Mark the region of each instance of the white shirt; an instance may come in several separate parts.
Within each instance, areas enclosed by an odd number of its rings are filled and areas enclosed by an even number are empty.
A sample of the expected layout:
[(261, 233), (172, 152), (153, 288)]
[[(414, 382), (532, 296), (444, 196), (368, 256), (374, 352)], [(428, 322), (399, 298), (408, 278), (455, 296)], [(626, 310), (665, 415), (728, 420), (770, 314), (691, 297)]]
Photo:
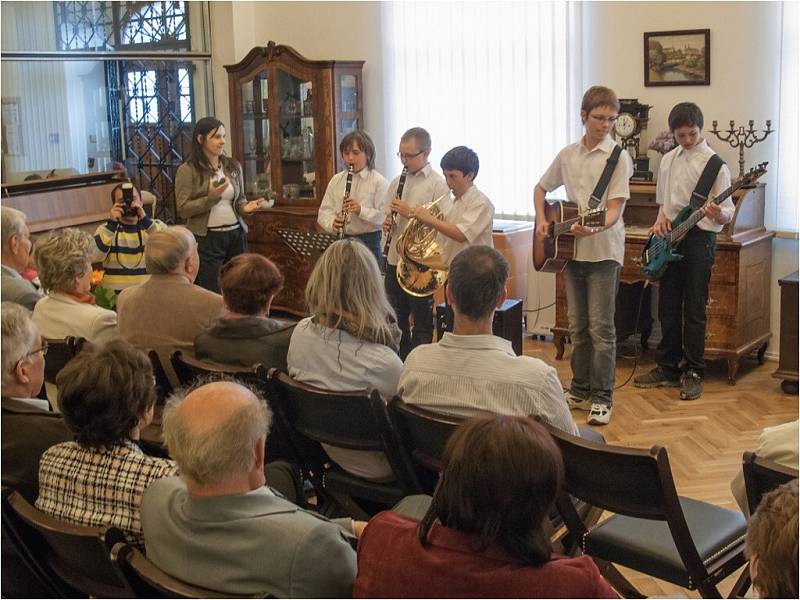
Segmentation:
[[(208, 221), (208, 227), (212, 228), (221, 227), (239, 227), (239, 222), (232, 205), (234, 197), (234, 190), (233, 186), (229, 181), (229, 185), (224, 189), (218, 202), (211, 208)], [(220, 167), (212, 177), (212, 181), (216, 181), (227, 177)]]
[[(443, 177), (432, 169), (431, 164), (427, 164), (415, 174), (408, 173), (401, 200), (410, 207), (429, 203), (441, 196), (449, 193), (449, 189)], [(396, 266), (398, 257), (396, 247), (396, 243), (408, 223), (408, 219), (398, 213), (388, 256), (388, 264)], [(395, 196), (399, 181), (399, 175), (391, 183), (388, 188), (386, 200), (387, 216), (391, 215), (391, 203)], [(438, 204), (447, 203), (447, 197)]]
[[(315, 323), (309, 317), (297, 323), (291, 338), (287, 358), (288, 374), (299, 382), (332, 391), (347, 391), (364, 390), (369, 386), (374, 387), (386, 401), (396, 394), (403, 363), (398, 355), (389, 347), (360, 340), (341, 330), (334, 330)], [(345, 470), (357, 476), (375, 480), (392, 478), (392, 471), (383, 452), (359, 451), (332, 447), (323, 445), (329, 456)]]
[[(562, 149), (537, 184), (549, 193), (563, 185), (566, 191), (567, 199), (577, 204), (581, 212), (588, 210), (590, 197), (598, 182), (608, 159), (616, 144), (609, 134), (591, 150), (587, 149), (582, 139)], [(575, 261), (597, 262), (611, 259), (623, 265), (625, 233), (622, 213), (614, 226), (601, 232), (576, 240)], [(598, 207), (605, 208), (609, 199), (622, 198), (626, 200), (630, 197), (629, 180), (634, 171), (630, 155), (623, 150), (609, 183)]]
[(418, 346), (408, 356), (400, 378), (400, 394), (404, 402), (435, 411), (469, 418), (482, 411), (515, 416), (539, 415), (546, 422), (570, 434), (579, 435), (577, 427), (571, 417), (556, 370), (539, 359), (525, 356), (516, 356), (509, 341), (493, 335), (456, 335), (447, 331), (438, 343)]
[[(704, 138), (699, 143), (687, 150), (679, 145), (664, 156), (660, 163), (656, 194), (656, 202), (663, 206), (663, 212), (670, 221), (674, 220), (680, 211), (690, 203), (692, 193), (708, 161), (715, 153)], [(710, 197), (714, 198), (731, 186), (731, 176), (727, 165), (723, 164), (720, 169), (710, 191)], [(719, 232), (724, 226), (715, 221), (705, 217), (697, 223), (697, 227), (706, 231)], [(735, 207), (730, 196), (719, 205), (726, 220), (732, 219)]]
[[(353, 175), (350, 197), (361, 205), (360, 215), (349, 213), (349, 221), (346, 227), (346, 234), (353, 235), (367, 233), (380, 230), (386, 213), (386, 193), (388, 186), (387, 180), (374, 169), (365, 168)], [(347, 171), (342, 171), (333, 176), (328, 185), (318, 212), (318, 222), (323, 229), (331, 234), (339, 231), (333, 228), (334, 218), (341, 213), (347, 176)]]
[(446, 261), (449, 265), (457, 254), (463, 249), (471, 245), (482, 245), (493, 247), (492, 232), (494, 213), (494, 207), (490, 199), (473, 184), (460, 198), (454, 198), (450, 203), (443, 206), (444, 216), (444, 221), (456, 225), (466, 238), (467, 242), (458, 242), (440, 233), (438, 237), (442, 245)]

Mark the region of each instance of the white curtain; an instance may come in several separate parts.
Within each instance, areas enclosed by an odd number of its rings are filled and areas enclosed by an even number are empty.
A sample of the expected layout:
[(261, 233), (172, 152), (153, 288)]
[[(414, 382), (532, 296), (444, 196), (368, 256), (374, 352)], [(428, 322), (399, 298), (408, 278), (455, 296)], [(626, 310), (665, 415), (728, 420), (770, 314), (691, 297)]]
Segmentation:
[[(438, 170), (441, 156), (453, 146), (466, 145), (477, 151), (481, 166), (475, 183), (493, 201), (498, 217), (529, 219), (533, 214), (532, 188), (560, 148), (576, 137), (580, 130), (579, 115), (581, 72), (581, 4), (563, 1), (543, 2), (389, 2), (382, 6), (382, 32), (384, 36), (384, 75), (387, 112), (385, 156), (393, 158), (403, 131), (414, 126), (423, 126), (433, 137), (432, 165)], [(399, 159), (388, 159), (386, 177), (391, 178), (401, 170)]]
[(767, 226), (773, 229), (797, 232), (800, 228), (800, 212), (797, 208), (800, 204), (800, 116), (798, 112), (800, 107), (800, 4), (796, 2), (782, 2), (783, 15), (782, 24), (781, 60), (780, 115), (777, 127), (778, 143), (777, 195), (774, 209), (771, 213), (772, 221)]

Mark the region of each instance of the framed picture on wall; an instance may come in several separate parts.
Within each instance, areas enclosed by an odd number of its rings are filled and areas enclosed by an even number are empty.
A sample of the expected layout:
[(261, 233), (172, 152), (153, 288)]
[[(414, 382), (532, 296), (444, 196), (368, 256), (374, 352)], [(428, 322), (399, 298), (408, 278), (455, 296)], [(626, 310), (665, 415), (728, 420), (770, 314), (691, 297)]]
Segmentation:
[(698, 85), (710, 85), (710, 29), (698, 29), (696, 30), (685, 30), (644, 33), (644, 85), (648, 87), (663, 86)]

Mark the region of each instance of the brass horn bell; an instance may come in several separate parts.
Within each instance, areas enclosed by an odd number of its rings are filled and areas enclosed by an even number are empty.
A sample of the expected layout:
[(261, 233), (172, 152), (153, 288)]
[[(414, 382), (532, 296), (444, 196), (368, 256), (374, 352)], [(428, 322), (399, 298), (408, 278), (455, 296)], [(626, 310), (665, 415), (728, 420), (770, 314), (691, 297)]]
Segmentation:
[[(420, 222), (415, 218), (411, 218), (397, 241), (396, 248), (398, 255), (396, 274), (398, 283), (402, 289), (410, 295), (417, 297), (425, 297), (431, 295), (447, 281), (448, 267), (441, 244), (439, 243), (437, 230)], [(442, 220), (443, 214), (437, 204), (449, 194), (445, 194), (425, 206), (435, 218)]]

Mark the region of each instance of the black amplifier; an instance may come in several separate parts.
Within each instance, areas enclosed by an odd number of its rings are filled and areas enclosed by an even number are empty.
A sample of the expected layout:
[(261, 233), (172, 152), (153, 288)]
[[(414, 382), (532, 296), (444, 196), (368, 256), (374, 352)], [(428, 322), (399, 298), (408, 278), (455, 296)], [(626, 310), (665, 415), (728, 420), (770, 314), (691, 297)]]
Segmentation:
[[(516, 355), (522, 355), (523, 345), (522, 327), (523, 319), (523, 313), (522, 309), (523, 303), (521, 299), (506, 299), (501, 307), (495, 311), (492, 328), (493, 334), (510, 341)], [(453, 332), (453, 312), (450, 306), (443, 303), (436, 306), (436, 317), (437, 339), (441, 339), (444, 332)]]

